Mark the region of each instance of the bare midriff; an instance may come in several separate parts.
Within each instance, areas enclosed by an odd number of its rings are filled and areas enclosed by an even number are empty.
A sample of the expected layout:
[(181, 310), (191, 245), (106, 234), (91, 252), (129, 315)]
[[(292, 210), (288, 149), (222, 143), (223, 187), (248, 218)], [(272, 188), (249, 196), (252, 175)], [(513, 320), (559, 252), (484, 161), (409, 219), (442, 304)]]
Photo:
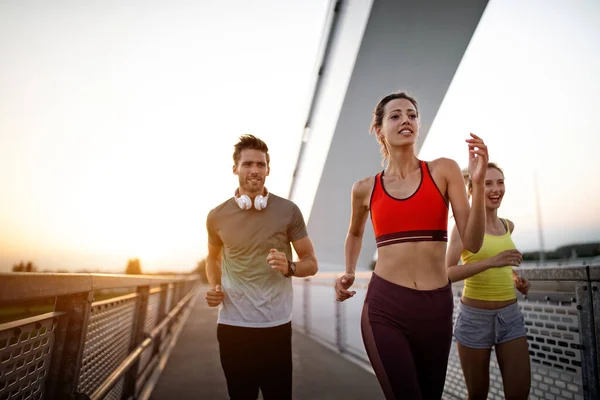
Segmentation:
[(400, 243), (387, 246), (378, 247), (378, 259), (374, 271), (377, 275), (386, 280), (402, 286), (418, 290), (431, 290), (443, 287), (448, 284), (448, 277), (445, 262), (446, 242), (411, 242), (407, 243)]
[(494, 301), (474, 299), (463, 296), (461, 298), (461, 302), (466, 305), (470, 307), (489, 310), (495, 310), (503, 308), (508, 306), (518, 301), (514, 299), (499, 301)]

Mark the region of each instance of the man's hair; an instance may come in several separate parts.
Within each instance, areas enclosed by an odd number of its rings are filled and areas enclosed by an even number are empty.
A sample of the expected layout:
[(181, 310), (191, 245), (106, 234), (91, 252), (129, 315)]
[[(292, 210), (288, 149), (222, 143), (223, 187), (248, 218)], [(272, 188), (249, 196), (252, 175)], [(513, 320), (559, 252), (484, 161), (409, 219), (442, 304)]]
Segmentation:
[(254, 136), (249, 134), (240, 136), (238, 143), (237, 142), (234, 146), (233, 160), (235, 165), (239, 162), (241, 155), (242, 150), (249, 149), (257, 150), (261, 151), (265, 153), (268, 167), (270, 162), (270, 157), (268, 152), (268, 148), (265, 142)]

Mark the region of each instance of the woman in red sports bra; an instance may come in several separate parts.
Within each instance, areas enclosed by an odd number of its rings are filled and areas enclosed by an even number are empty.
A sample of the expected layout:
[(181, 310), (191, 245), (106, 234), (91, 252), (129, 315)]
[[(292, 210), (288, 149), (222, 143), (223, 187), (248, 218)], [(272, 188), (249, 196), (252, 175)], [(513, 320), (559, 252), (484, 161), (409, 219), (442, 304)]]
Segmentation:
[(469, 251), (477, 252), (482, 245), (485, 228), (484, 182), (488, 159), (487, 147), (481, 139), (473, 134), (466, 140), (469, 150), (469, 171), (473, 182), (472, 205), (468, 202), (461, 170), (455, 161), (443, 157), (430, 162), (420, 161), (415, 154), (420, 125), (417, 102), (404, 92), (397, 92), (384, 97), (375, 108), (371, 130), (379, 141), (386, 168), (374, 177), (368, 177), (356, 182), (352, 189), (352, 215), (345, 246), (346, 272), (335, 282), (337, 301), (344, 301), (356, 293), (349, 290), (354, 281), (356, 264), (360, 252), (365, 224), (370, 213), (378, 249), (378, 258), (369, 286), (362, 313), (361, 325), (364, 344), (371, 363), (387, 399), (440, 399), (442, 395), (452, 334), (453, 299), (445, 262), (448, 210), (450, 203), (462, 242)]

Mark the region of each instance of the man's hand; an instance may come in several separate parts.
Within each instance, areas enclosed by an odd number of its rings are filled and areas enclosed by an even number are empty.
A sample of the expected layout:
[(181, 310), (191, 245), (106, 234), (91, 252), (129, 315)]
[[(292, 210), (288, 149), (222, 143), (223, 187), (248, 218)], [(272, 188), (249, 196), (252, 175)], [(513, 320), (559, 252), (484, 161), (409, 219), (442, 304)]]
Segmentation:
[(530, 285), (529, 281), (525, 278), (520, 277), (517, 275), (514, 276), (515, 285), (516, 289), (521, 293), (526, 296), (530, 287)]
[(337, 279), (335, 283), (336, 300), (342, 302), (355, 295), (357, 291), (350, 291), (348, 290), (354, 282), (355, 278), (355, 273), (346, 273)]
[(215, 307), (219, 305), (223, 301), (224, 297), (224, 293), (221, 288), (221, 285), (216, 285), (215, 288), (211, 289), (207, 292), (205, 297), (208, 305), (211, 307)]
[(267, 256), (266, 261), (272, 266), (270, 267), (285, 276), (288, 272), (288, 262), (286, 254), (275, 249), (270, 249), (269, 255)]

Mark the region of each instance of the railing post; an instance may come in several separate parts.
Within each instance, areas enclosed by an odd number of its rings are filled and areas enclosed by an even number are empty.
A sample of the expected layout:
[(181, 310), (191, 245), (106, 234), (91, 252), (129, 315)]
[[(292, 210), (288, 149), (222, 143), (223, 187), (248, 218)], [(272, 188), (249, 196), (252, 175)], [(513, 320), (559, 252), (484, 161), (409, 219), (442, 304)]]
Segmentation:
[[(159, 303), (157, 317), (157, 325), (162, 322), (167, 314), (167, 306), (166, 304), (168, 296), (169, 286), (168, 284), (160, 284), (161, 291), (159, 293)], [(161, 342), (162, 344), (162, 337), (165, 335), (161, 333), (155, 340), (153, 347), (152, 358), (160, 352)]]
[(171, 283), (170, 286), (170, 297), (169, 312), (173, 310), (178, 302), (177, 297), (177, 287), (178, 287), (176, 283)]
[(576, 284), (576, 292), (581, 342), (582, 347), (581, 351), (582, 367), (582, 380), (585, 400), (600, 399), (600, 394), (598, 378), (598, 360), (595, 333), (591, 282), (587, 281), (578, 281)]
[[(147, 311), (150, 287), (148, 286), (141, 286), (137, 288), (137, 305), (135, 313), (135, 318), (133, 328), (131, 344), (128, 352), (131, 353), (137, 346), (141, 344), (144, 339), (145, 334), (144, 330)], [(125, 376), (124, 384), (121, 399), (125, 400), (131, 397), (136, 398), (136, 383), (139, 366), (139, 358), (127, 372)]]
[(592, 306), (592, 312), (594, 323), (592, 335), (595, 339), (596, 368), (594, 372), (596, 380), (596, 395), (600, 394), (600, 339), (599, 334), (600, 336), (600, 266), (597, 265), (593, 266), (588, 266), (587, 271), (590, 282)]
[(183, 298), (182, 293), (182, 286), (181, 282), (176, 282), (175, 285), (176, 300), (175, 305), (177, 305), (181, 300)]
[(93, 291), (63, 296), (57, 296), (55, 304), (55, 311), (67, 313), (59, 318), (55, 331), (55, 339), (50, 370), (46, 385), (45, 399), (74, 399), (75, 397), (79, 378), (87, 328), (93, 300)]
[[(176, 307), (180, 300), (180, 285), (176, 282), (172, 284), (172, 289), (171, 304), (170, 309), (172, 310)], [(168, 327), (166, 330), (166, 335), (170, 337), (173, 327), (176, 323), (177, 321), (177, 317), (175, 317), (169, 322)]]
[(184, 298), (187, 292), (187, 283), (186, 281), (182, 281), (180, 284), (180, 300)]
[[(335, 309), (336, 331), (336, 342), (338, 350), (342, 353), (345, 352), (345, 345), (346, 341), (345, 332), (344, 304), (342, 302), (335, 300), (335, 292), (334, 294)], [(335, 287), (335, 281), (334, 284)]]
[(306, 335), (310, 335), (310, 296), (311, 278), (308, 277), (304, 279), (303, 285), (304, 283), (303, 298), (303, 318), (304, 332)]

